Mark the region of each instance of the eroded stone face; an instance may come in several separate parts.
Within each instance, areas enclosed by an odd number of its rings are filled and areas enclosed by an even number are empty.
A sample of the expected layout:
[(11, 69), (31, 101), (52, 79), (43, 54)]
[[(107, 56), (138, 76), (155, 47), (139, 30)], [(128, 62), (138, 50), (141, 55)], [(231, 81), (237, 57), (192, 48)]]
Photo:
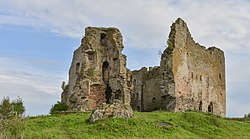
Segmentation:
[(129, 86), (129, 80), (130, 74), (127, 70), (126, 65), (126, 56), (122, 54), (123, 45), (122, 42), (122, 36), (118, 29), (114, 28), (101, 28), (89, 27), (85, 29), (85, 35), (81, 42), (81, 46), (74, 52), (74, 55), (69, 73), (69, 83), (65, 90), (62, 94), (62, 102), (68, 104), (71, 110), (84, 111), (90, 111), (95, 109), (103, 103), (107, 103), (110, 104), (117, 100), (121, 101), (122, 104), (130, 104), (130, 100), (131, 86)]
[(193, 40), (186, 24), (182, 19), (177, 19), (175, 23), (171, 26), (171, 30), (168, 41), (168, 46), (162, 54), (160, 67), (148, 68), (143, 68), (140, 70), (132, 72), (133, 82), (134, 87), (131, 104), (134, 110), (143, 111), (151, 111), (157, 109), (161, 109), (169, 111), (176, 111), (197, 110), (207, 112), (211, 112), (217, 115), (225, 116), (226, 112), (226, 102), (225, 79), (225, 60), (223, 51), (215, 47), (211, 47), (207, 49), (203, 46), (200, 45)]
[(203, 46), (200, 45), (193, 40), (185, 22), (179, 18), (172, 26), (170, 36), (175, 36), (169, 38), (173, 45), (173, 71), (175, 83), (176, 105), (175, 111), (184, 111), (189, 109), (193, 110), (197, 110), (207, 112), (211, 112), (218, 115), (225, 116), (226, 112), (226, 102), (225, 79), (225, 60), (223, 51), (215, 47), (211, 47), (207, 49)]

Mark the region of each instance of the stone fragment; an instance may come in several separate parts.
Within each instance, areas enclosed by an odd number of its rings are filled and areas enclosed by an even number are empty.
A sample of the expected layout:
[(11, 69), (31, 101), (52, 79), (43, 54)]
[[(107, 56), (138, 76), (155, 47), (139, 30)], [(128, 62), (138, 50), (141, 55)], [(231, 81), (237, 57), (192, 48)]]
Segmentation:
[(105, 119), (110, 118), (129, 118), (133, 117), (133, 111), (130, 105), (124, 105), (119, 101), (115, 102), (111, 104), (108, 104), (104, 103), (103, 105), (99, 107), (92, 113), (89, 121), (92, 123), (96, 121), (97, 120)]

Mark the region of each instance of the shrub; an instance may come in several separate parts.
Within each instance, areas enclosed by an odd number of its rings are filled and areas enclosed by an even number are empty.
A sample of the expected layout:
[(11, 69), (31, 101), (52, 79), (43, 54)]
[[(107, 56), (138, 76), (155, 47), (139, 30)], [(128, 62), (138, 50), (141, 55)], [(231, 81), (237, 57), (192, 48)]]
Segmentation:
[(51, 109), (50, 110), (50, 114), (55, 114), (59, 112), (67, 111), (68, 109), (68, 105), (59, 101), (57, 101), (57, 103), (53, 105)]
[(245, 113), (244, 118), (250, 118), (250, 113), (246, 114)]
[(25, 123), (23, 118), (22, 120), (22, 117), (25, 111), (25, 107), (23, 106), (23, 102), (21, 98), (19, 98), (19, 97), (11, 102), (9, 97), (4, 97), (1, 102), (0, 105), (0, 138), (21, 138), (21, 136), (25, 128)]
[(0, 107), (0, 119), (7, 119), (11, 117), (12, 109), (11, 103), (9, 97), (4, 97), (1, 102)]
[(62, 90), (64, 91), (66, 87), (65, 82), (66, 81), (63, 81), (61, 87)]
[(8, 119), (12, 118), (16, 116), (17, 117), (22, 117), (25, 111), (25, 107), (23, 106), (23, 102), (21, 98), (19, 97), (11, 102), (9, 97), (4, 97), (1, 102), (0, 107), (0, 119)]
[(12, 104), (14, 114), (18, 116), (18, 117), (22, 117), (25, 111), (25, 107), (23, 106), (23, 102), (21, 98), (18, 97), (18, 98), (13, 101)]

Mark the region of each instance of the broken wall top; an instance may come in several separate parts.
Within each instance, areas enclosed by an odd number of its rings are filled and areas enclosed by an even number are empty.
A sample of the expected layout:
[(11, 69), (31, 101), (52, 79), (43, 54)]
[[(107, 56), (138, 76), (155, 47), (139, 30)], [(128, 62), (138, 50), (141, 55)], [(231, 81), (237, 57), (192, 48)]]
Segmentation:
[(172, 24), (171, 28), (170, 35), (169, 33), (168, 46), (169, 46), (174, 48), (180, 46), (186, 46), (187, 40), (188, 39), (189, 39), (198, 47), (196, 48), (200, 47), (200, 50), (205, 51), (209, 52), (207, 53), (212, 53), (216, 55), (224, 55), (224, 52), (220, 49), (216, 47), (212, 46), (212, 47), (207, 48), (204, 46), (200, 45), (200, 44), (195, 42), (192, 37), (187, 25), (183, 19), (179, 18)]
[(116, 44), (111, 46), (117, 47), (121, 52), (124, 47), (122, 43), (123, 41), (122, 36), (120, 32), (117, 28), (109, 27), (111, 28), (95, 27), (88, 27), (86, 28), (85, 29), (85, 35), (83, 38), (81, 42), (82, 43), (81, 46), (84, 46), (85, 49), (93, 49), (93, 47), (97, 47), (101, 45), (104, 46), (110, 46), (110, 44)]

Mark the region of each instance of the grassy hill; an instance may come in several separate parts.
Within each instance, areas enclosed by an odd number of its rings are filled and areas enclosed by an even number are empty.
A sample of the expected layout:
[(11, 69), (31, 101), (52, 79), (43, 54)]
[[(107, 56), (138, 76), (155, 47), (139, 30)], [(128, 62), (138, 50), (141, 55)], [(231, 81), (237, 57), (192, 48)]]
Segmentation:
[(25, 118), (24, 130), (21, 136), (26, 139), (27, 138), (39, 138), (44, 139), (51, 138), (55, 139), (74, 138), (80, 138), (84, 139), (91, 138), (143, 138), (174, 138), (172, 139), (181, 138), (224, 138), (250, 138), (250, 122), (243, 122), (221, 118), (210, 114), (205, 113), (191, 112), (180, 113), (162, 112), (134, 112), (134, 118), (128, 119), (110, 119), (106, 120), (98, 121), (92, 124), (88, 122), (88, 118), (90, 117), (90, 113), (81, 113), (62, 115), (41, 116)]

